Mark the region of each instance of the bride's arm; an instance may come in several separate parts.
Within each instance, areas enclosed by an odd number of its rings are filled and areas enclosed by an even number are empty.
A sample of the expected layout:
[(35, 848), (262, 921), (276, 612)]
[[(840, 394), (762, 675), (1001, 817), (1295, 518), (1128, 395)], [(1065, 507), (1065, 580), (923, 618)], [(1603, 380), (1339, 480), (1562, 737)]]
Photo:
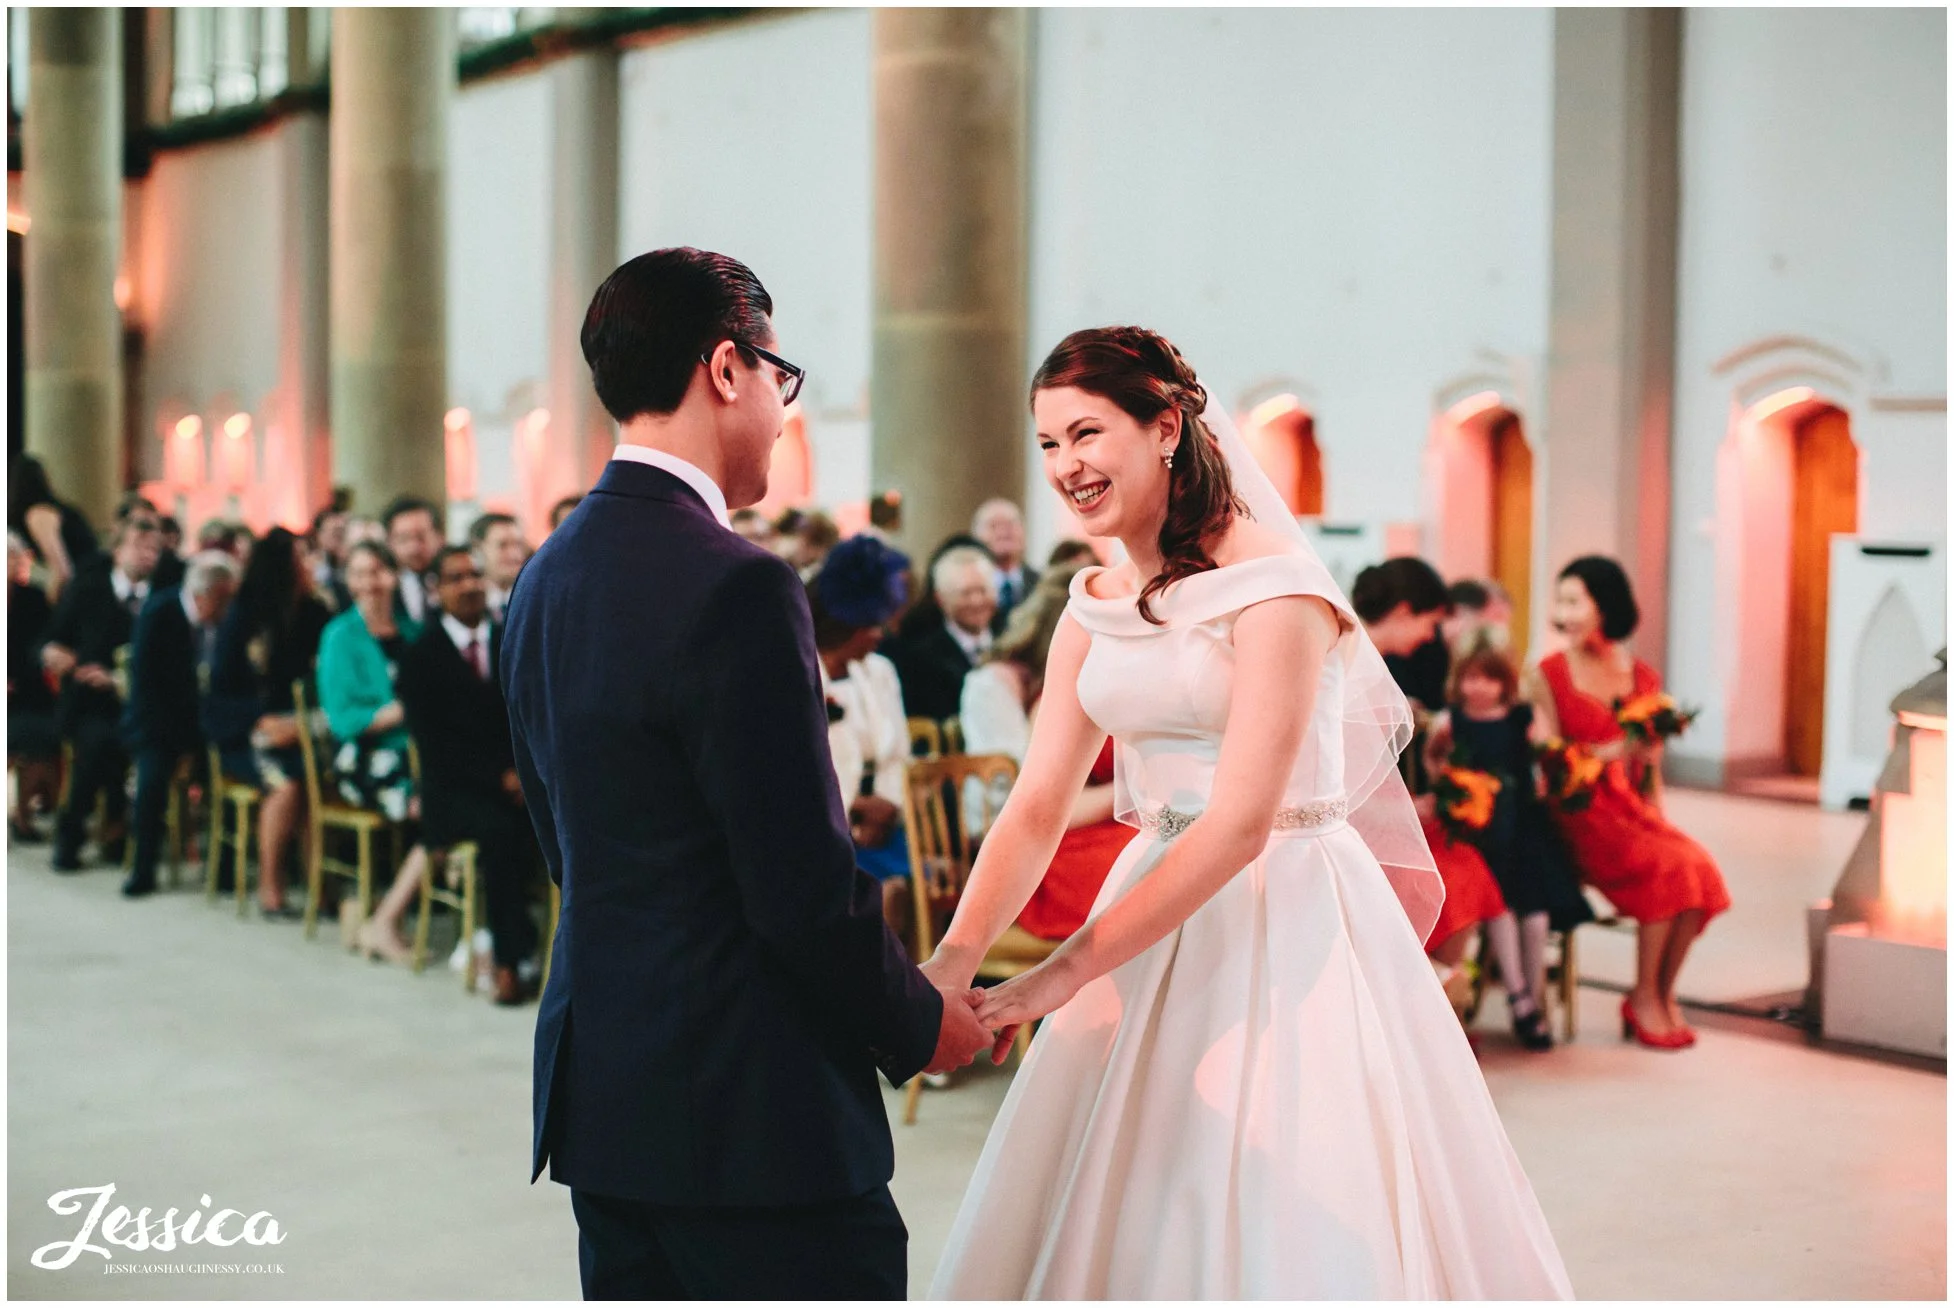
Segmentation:
[(1327, 654), (1340, 632), (1329, 604), (1311, 597), (1288, 596), (1249, 607), (1238, 618), (1234, 627), (1235, 679), (1209, 806), (1171, 845), (1156, 869), (1036, 968), (988, 991), (978, 1018), (994, 1029), (1005, 1028), (1049, 1014), (1089, 981), (1130, 960), (1170, 933), (1263, 851), (1314, 706), (1314, 693)]
[(984, 954), (1022, 910), (1048, 868), (1105, 737), (1079, 706), (1076, 690), (1078, 673), (1090, 641), (1086, 633), (1068, 616), (1061, 619), (1050, 650), (1044, 692), (1022, 768), (998, 818), (985, 837), (970, 878), (946, 935), (925, 967), (934, 982), (967, 986)]

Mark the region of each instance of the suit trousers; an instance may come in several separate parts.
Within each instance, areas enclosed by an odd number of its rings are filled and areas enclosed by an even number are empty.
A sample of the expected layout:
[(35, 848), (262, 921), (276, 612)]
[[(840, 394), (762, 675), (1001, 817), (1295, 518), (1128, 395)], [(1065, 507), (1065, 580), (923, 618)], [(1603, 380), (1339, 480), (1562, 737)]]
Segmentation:
[(128, 809), (126, 787), (129, 759), (119, 734), (118, 722), (113, 717), (88, 715), (74, 722), (68, 738), (74, 749), (74, 765), (69, 787), (68, 801), (57, 817), (56, 844), (59, 850), (77, 853), (84, 842), (87, 824), (99, 796), (106, 795), (107, 824), (112, 829), (122, 821)]
[(540, 937), (529, 910), (529, 889), (540, 861), (533, 825), (524, 808), (501, 797), (445, 789), (436, 800), (424, 794), (423, 803), (430, 810), (423, 834), (430, 844), (440, 847), (473, 840), (478, 846), (477, 867), (487, 925), (493, 940), (494, 964), (511, 969), (535, 953)]
[(900, 1300), (906, 1298), (908, 1233), (885, 1184), (861, 1196), (828, 1203), (777, 1207), (696, 1207), (657, 1205), (572, 1190), (572, 1206), (578, 1222), (583, 1293), (586, 1299)]
[(134, 844), (132, 875), (139, 884), (154, 884), (166, 827), (167, 809), (171, 780), (184, 753), (167, 749), (145, 747), (137, 751), (135, 757), (136, 786), (132, 817)]

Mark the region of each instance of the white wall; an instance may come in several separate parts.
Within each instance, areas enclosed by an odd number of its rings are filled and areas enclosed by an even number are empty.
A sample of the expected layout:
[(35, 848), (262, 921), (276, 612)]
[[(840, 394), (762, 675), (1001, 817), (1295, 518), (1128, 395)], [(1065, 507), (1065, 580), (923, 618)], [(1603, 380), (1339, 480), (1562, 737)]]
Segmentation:
[(730, 254), (748, 264), (771, 292), (781, 354), (810, 370), (802, 400), (815, 462), (815, 495), (825, 505), (865, 500), (869, 492), (867, 400), (871, 345), (871, 117), (870, 16), (865, 10), (827, 10), (751, 21), (625, 54), (621, 78), (621, 259), (655, 248), (685, 244)]
[(472, 84), (457, 93), (450, 112), (447, 184), (448, 369), (450, 404), (468, 408), (475, 419), (480, 500), (512, 499), (517, 488), (512, 443), (515, 420), (542, 402), (547, 383), (550, 145), (550, 81), (546, 76), (531, 74)]
[(1719, 359), (1774, 336), (1804, 337), (1863, 365), (1860, 371), (1840, 365), (1860, 394), (1829, 396), (1849, 408), (1862, 454), (1862, 535), (1911, 535), (1945, 524), (1945, 413), (1879, 413), (1878, 396), (1946, 396), (1945, 14), (1935, 9), (1698, 9), (1686, 14), (1685, 31), (1669, 675), (1673, 692), (1707, 711), (1677, 756), (1713, 759), (1736, 753), (1744, 733), (1727, 742), (1725, 700), (1738, 669), (1726, 657), (1739, 607), (1718, 589), (1717, 458), (1732, 423), (1733, 376), (1712, 371)]
[[(1333, 10), (1041, 9), (1037, 15), (1033, 139), (1031, 325), (1034, 363), (1071, 329), (1134, 321), (1170, 335), (1218, 397), (1238, 406), (1252, 389), (1282, 381), (1310, 392), (1324, 461), (1326, 517), (1344, 520), (1415, 520), (1421, 456), (1431, 427), (1433, 393), (1456, 375), (1478, 369), (1477, 352), (1534, 359), (1545, 349), (1547, 304), (1552, 32), (1548, 10)], [(1048, 541), (1059, 509), (1049, 493), (1034, 497), (1034, 542)]]
[[(239, 410), (255, 413), (279, 382), (280, 165), (276, 127), (270, 131), (159, 156), (140, 193), (139, 248), (130, 262), (136, 271), (132, 310), (145, 328), (143, 427), (146, 441), (155, 439), (160, 414), (198, 413), (208, 422)], [(161, 469), (157, 448), (145, 447), (143, 465), (152, 475)]]

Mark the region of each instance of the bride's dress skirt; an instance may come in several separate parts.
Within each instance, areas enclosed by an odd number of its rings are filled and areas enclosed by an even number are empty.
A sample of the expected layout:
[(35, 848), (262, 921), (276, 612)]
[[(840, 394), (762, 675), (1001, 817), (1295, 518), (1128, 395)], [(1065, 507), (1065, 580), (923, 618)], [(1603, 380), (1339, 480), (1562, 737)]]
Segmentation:
[[(1571, 1298), (1567, 1276), (1537, 1201), (1507, 1139), (1474, 1057), (1384, 874), (1358, 834), (1342, 825), (1328, 831), (1276, 832), (1259, 862), (1241, 872), (1172, 935), (1083, 991), (1043, 1023), (1002, 1107), (939, 1265), (932, 1298), (992, 1298)], [(1141, 835), (1120, 856), (1094, 908), (1100, 912), (1155, 866), (1165, 845)]]

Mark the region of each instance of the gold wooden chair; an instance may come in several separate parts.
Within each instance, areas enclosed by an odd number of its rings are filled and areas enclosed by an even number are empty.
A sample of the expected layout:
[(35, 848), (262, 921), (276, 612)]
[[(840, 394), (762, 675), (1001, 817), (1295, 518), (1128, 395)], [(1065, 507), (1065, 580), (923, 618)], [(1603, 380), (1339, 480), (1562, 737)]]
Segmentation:
[[(419, 915), (415, 930), (413, 949), (413, 970), (417, 975), (424, 970), (427, 959), (431, 908), (439, 902), (459, 913), (459, 939), (470, 944), (469, 966), (464, 971), (464, 990), (472, 994), (476, 987), (476, 970), (472, 953), (472, 940), (478, 917), (477, 845), (473, 842), (460, 842), (439, 855), (430, 850), (430, 867), (420, 886)], [(437, 886), (437, 879), (446, 883)]]
[[(308, 852), (307, 859), (308, 891), (303, 930), (307, 939), (315, 937), (324, 878), (328, 874), (355, 881), (359, 921), (364, 922), (372, 911), (377, 842), (384, 836), (390, 842), (391, 866), (398, 867), (401, 853), (401, 830), (386, 815), (344, 803), (325, 794), (325, 776), (310, 714), (303, 680), (293, 682), (293, 701), (302, 756), (307, 803)], [(353, 837), (355, 859), (351, 863), (325, 852), (327, 830)]]
[[(205, 857), (205, 892), (207, 902), (214, 902), (217, 892), (222, 851), (227, 847), (233, 851), (234, 886), (237, 917), (244, 918), (247, 910), (247, 885), (251, 856), (251, 830), (253, 813), (263, 796), (256, 785), (226, 777), (223, 772), (218, 748), (212, 744), (206, 751), (210, 778), (207, 789), (209, 832)], [(227, 831), (227, 813), (235, 820)]]
[(948, 754), (964, 755), (965, 747), (961, 727), (960, 718), (952, 717), (942, 722), (943, 753)]
[(942, 731), (938, 722), (929, 718), (912, 716), (907, 719), (911, 755), (915, 757), (933, 759), (944, 753)]
[[(1548, 960), (1546, 992), (1538, 998), (1550, 1029), (1554, 1024), (1554, 1010), (1558, 1005), (1562, 1041), (1571, 1044), (1578, 1032), (1578, 984), (1577, 930), (1551, 932), (1549, 944), (1558, 944), (1558, 951)], [(1479, 937), (1477, 965), (1474, 972), (1471, 999), (1464, 1016), (1468, 1024), (1477, 1016), (1487, 990), (1498, 975), (1498, 967), (1483, 929)]]
[[(904, 819), (910, 845), (916, 960), (921, 962), (932, 955), (940, 928), (954, 911), (970, 873), (981, 840), (995, 820), (1004, 795), (1017, 776), (1017, 764), (1009, 756), (947, 754), (939, 758), (912, 761), (907, 768), (903, 797)], [(1058, 943), (1037, 938), (1014, 924), (995, 942), (975, 971), (979, 979), (1004, 980), (1021, 974), (1051, 955)], [(904, 1117), (906, 1125), (916, 1122), (922, 1084), (919, 1077), (908, 1086)], [(1016, 1044), (1021, 1060), (1032, 1036), (1028, 1026), (1020, 1028)]]

